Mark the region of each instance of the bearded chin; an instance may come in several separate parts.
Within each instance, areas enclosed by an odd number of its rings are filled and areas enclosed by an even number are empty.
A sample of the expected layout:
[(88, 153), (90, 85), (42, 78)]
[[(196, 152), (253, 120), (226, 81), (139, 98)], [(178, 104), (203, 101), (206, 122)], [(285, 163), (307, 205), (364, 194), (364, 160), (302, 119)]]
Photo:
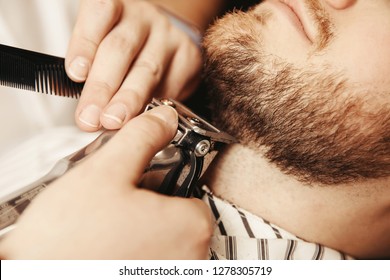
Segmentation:
[(311, 67), (307, 69), (300, 69), (278, 59), (270, 54), (265, 54), (261, 47), (261, 34), (250, 28), (256, 19), (247, 14), (236, 12), (218, 21), (208, 32), (204, 40), (205, 68), (205, 80), (209, 89), (209, 98), (215, 124), (237, 138), (244, 145), (259, 151), (267, 151), (263, 155), (285, 173), (295, 176), (299, 180), (308, 184), (317, 183), (325, 185), (341, 184), (390, 176), (390, 109), (388, 105), (377, 108), (366, 109), (367, 100), (353, 92), (346, 79), (339, 73), (333, 73)]

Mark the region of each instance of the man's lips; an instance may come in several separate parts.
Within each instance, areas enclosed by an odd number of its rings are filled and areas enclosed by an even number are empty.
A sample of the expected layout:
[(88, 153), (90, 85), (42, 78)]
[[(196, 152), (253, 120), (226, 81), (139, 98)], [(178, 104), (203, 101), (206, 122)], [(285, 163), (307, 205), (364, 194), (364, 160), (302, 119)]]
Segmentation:
[(277, 0), (275, 4), (282, 10), (292, 23), (293, 25), (297, 27), (300, 32), (304, 34), (307, 39), (312, 43), (314, 42), (314, 36), (311, 36), (311, 35), (307, 27), (308, 22), (308, 18), (304, 12), (303, 1), (301, 0), (295, 1), (297, 0)]

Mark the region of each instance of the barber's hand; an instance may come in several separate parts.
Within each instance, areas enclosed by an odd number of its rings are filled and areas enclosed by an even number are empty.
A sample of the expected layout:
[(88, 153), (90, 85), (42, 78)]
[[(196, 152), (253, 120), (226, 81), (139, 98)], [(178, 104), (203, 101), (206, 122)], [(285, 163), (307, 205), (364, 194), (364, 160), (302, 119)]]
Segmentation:
[(137, 184), (146, 166), (157, 151), (163, 148), (174, 136), (177, 125), (177, 115), (170, 107), (160, 106), (133, 119), (123, 128), (100, 150), (53, 183), (49, 187), (36, 197), (17, 222), (17, 227), (7, 235), (0, 245), (0, 255), (7, 259), (200, 259), (206, 257), (209, 239), (211, 235), (211, 221), (209, 211), (201, 200), (166, 196), (147, 190), (137, 188)]
[(152, 95), (168, 97), (179, 99), (186, 97), (195, 89), (199, 81), (201, 65), (201, 54), (199, 49), (186, 33), (171, 24), (167, 16), (163, 11), (147, 1), (137, 0), (81, 0), (77, 21), (75, 26), (66, 58), (66, 70), (71, 79), (75, 81), (86, 81), (75, 115), (78, 126), (85, 131), (96, 131), (102, 126), (108, 129), (117, 129), (140, 112)]

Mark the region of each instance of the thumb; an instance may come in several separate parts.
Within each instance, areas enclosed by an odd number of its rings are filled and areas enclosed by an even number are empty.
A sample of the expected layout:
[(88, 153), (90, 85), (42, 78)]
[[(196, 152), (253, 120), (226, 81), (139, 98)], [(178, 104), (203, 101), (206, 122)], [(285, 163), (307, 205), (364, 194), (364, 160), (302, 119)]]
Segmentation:
[(163, 105), (157, 107), (142, 114), (131, 120), (99, 151), (98, 151), (94, 157), (95, 166), (102, 169), (96, 174), (109, 174), (111, 180), (122, 182), (136, 184), (144, 171), (145, 167), (151, 160), (155, 154), (169, 144), (175, 135), (177, 130), (178, 122), (177, 112), (172, 107)]

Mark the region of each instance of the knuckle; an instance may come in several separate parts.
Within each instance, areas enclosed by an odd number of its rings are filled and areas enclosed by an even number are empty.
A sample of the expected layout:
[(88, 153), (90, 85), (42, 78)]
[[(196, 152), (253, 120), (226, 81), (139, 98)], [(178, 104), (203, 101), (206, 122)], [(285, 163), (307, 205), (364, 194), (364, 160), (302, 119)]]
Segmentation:
[(91, 53), (95, 52), (98, 47), (99, 44), (97, 40), (93, 38), (90, 38), (86, 36), (82, 37), (81, 36), (80, 45), (84, 46), (83, 47), (83, 49), (87, 50)]
[(129, 34), (125, 34), (118, 32), (111, 32), (104, 41), (105, 44), (108, 49), (115, 49), (125, 54), (126, 55), (132, 52), (135, 44), (136, 42), (131, 38), (134, 37)]
[(159, 21), (158, 25), (159, 27), (164, 29), (170, 32), (172, 31), (173, 26), (167, 15), (163, 15), (159, 17)]
[(136, 4), (139, 10), (144, 11), (148, 11), (149, 15), (154, 16), (158, 13), (159, 10), (157, 6), (156, 5), (151, 3), (147, 1), (137, 1)]
[(133, 107), (141, 109), (146, 101), (146, 95), (143, 90), (136, 88), (133, 84), (132, 87), (125, 88), (121, 88), (120, 90), (122, 95), (126, 100), (127, 101), (131, 102), (131, 103)]
[(93, 2), (96, 6), (98, 10), (107, 12), (107, 13), (111, 14), (115, 14), (119, 6), (118, 4), (119, 4), (117, 0), (93, 0)]
[(136, 62), (133, 67), (140, 68), (145, 71), (157, 81), (159, 81), (161, 79), (163, 70), (163, 65), (160, 63), (159, 63), (154, 59), (150, 56), (146, 57), (145, 59), (145, 57), (138, 60)]
[(92, 80), (89, 80), (87, 85), (88, 85), (89, 92), (93, 93), (93, 95), (97, 97), (102, 96), (106, 97), (107, 96), (111, 96), (114, 91), (114, 87), (107, 82), (106, 81), (96, 80), (90, 81)]
[(122, 6), (120, 1), (116, 0), (90, 0), (87, 6), (87, 8), (89, 12), (93, 11), (94, 16), (97, 18), (106, 22), (111, 22), (117, 19), (122, 12), (123, 7)]

